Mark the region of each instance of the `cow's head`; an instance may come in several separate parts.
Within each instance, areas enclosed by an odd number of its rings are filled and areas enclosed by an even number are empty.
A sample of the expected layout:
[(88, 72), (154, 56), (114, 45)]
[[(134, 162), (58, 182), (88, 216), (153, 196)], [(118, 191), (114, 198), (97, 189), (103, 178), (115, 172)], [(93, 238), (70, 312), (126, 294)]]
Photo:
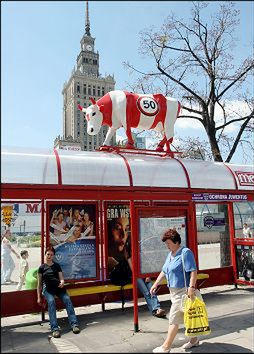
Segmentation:
[(84, 108), (79, 105), (78, 106), (78, 107), (81, 111), (85, 113), (85, 115), (87, 122), (87, 133), (90, 135), (97, 135), (101, 127), (103, 119), (103, 115), (102, 110), (103, 112), (103, 106), (98, 106), (93, 98), (90, 98), (90, 99), (92, 103), (88, 108)]

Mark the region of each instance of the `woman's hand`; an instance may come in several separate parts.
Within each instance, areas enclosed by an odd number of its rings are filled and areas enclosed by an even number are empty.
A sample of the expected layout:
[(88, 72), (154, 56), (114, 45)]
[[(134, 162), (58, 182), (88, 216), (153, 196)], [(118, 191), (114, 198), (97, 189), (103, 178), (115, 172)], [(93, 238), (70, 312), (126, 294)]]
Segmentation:
[(188, 297), (192, 300), (190, 301), (194, 301), (195, 297), (195, 291), (196, 289), (192, 287), (188, 287), (188, 292), (187, 290)]
[(41, 298), (39, 295), (37, 298), (37, 303), (40, 305), (42, 305)]
[(157, 287), (156, 283), (154, 283), (151, 288), (150, 290), (150, 294), (153, 295), (156, 293)]

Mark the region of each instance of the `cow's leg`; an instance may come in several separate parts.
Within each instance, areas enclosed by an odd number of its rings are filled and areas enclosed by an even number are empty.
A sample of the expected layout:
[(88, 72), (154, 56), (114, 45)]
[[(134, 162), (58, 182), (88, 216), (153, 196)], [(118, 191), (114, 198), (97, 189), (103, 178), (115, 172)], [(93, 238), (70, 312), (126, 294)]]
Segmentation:
[(170, 145), (171, 145), (173, 141), (173, 137), (168, 140), (166, 140), (166, 152), (171, 152)]
[(156, 149), (156, 151), (163, 152), (164, 150), (163, 149), (165, 144), (167, 140), (166, 136), (164, 135), (163, 139), (161, 140)]
[(105, 142), (104, 140), (103, 146), (109, 146), (111, 138), (112, 138), (116, 131), (116, 129), (112, 127), (111, 126), (108, 130), (107, 134), (106, 135)]
[(170, 145), (173, 141), (174, 131), (174, 125), (177, 118), (180, 110), (180, 106), (179, 102), (175, 101), (167, 101), (167, 117), (166, 117), (164, 126), (166, 139), (166, 150), (167, 152), (171, 152)]
[(134, 141), (132, 137), (131, 128), (127, 126), (126, 131), (126, 133), (128, 141), (126, 145), (126, 148), (130, 149), (134, 149), (135, 148), (134, 145)]

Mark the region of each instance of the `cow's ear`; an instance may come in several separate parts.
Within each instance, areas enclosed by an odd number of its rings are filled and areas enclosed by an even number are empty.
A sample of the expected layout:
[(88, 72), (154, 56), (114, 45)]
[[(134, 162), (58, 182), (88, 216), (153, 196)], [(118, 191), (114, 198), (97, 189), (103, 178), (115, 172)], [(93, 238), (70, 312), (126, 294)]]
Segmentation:
[(99, 108), (100, 112), (102, 112), (103, 114), (104, 110), (104, 105), (100, 105)]
[(96, 105), (96, 102), (94, 98), (93, 97), (89, 97), (90, 100), (93, 105)]

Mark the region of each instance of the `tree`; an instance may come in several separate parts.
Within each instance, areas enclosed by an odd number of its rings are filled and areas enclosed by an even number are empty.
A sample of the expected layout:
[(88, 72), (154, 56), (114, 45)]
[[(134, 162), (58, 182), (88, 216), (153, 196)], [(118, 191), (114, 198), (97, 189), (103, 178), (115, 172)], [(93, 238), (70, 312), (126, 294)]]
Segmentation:
[[(210, 147), (210, 154), (215, 161), (221, 161), (230, 162), (238, 146), (245, 151), (247, 147), (254, 152), (253, 137), (254, 126), (253, 95), (249, 92), (253, 77), (254, 61), (250, 53), (249, 57), (243, 58), (241, 62), (234, 60), (234, 47), (237, 51), (237, 42), (233, 35), (239, 23), (239, 11), (235, 9), (235, 3), (225, 2), (218, 4), (219, 10), (211, 15), (208, 8), (212, 4), (194, 1), (191, 13), (191, 18), (189, 23), (177, 18), (174, 14), (169, 15), (159, 32), (152, 28), (141, 32), (141, 53), (151, 57), (155, 64), (155, 70), (143, 72), (128, 62), (124, 64), (131, 70), (141, 75), (132, 87), (133, 90), (140, 89), (145, 93), (154, 92), (163, 89), (165, 95), (170, 95), (174, 97), (182, 97), (182, 110), (179, 118), (191, 118), (197, 120), (204, 128), (208, 138)], [(236, 133), (230, 135), (227, 131), (229, 127), (234, 127)], [(210, 20), (206, 19), (209, 14)]]

